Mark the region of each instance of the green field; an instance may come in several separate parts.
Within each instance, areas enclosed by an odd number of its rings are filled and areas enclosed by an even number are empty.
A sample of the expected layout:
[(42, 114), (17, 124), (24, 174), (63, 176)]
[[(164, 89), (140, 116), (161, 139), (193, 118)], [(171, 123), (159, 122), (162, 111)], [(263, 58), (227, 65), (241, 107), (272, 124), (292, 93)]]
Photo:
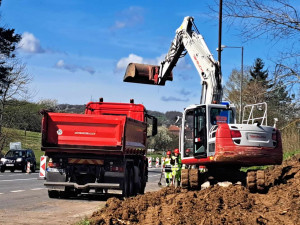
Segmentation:
[(3, 131), (4, 132), (8, 135), (8, 144), (4, 146), (3, 153), (6, 153), (9, 149), (9, 142), (21, 142), (22, 145), (22, 149), (32, 149), (34, 152), (36, 157), (37, 163), (37, 168), (39, 168), (40, 162), (40, 157), (45, 153), (41, 151), (41, 133), (39, 132), (33, 132), (21, 130), (12, 129), (4, 128)]

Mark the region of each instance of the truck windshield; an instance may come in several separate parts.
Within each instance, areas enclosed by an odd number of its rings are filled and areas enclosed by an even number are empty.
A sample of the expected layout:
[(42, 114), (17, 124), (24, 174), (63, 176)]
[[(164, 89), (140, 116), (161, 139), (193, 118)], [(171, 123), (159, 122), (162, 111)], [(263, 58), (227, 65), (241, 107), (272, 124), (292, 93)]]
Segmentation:
[(231, 124), (235, 123), (234, 122), (234, 118), (233, 111), (231, 109), (217, 108), (211, 108), (210, 113), (210, 122), (212, 125), (216, 125), (224, 123)]

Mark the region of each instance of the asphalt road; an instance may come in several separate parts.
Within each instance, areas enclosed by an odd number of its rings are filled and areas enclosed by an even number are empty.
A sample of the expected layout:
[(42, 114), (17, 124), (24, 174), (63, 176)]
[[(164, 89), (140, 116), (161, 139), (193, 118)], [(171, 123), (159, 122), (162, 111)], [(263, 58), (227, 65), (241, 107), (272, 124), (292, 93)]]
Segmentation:
[[(90, 214), (98, 209), (103, 207), (108, 197), (120, 197), (119, 192), (118, 191), (112, 192), (108, 195), (104, 196), (95, 196), (91, 195), (85, 196), (80, 196), (75, 199), (48, 199), (47, 189), (43, 186), (44, 180), (38, 180), (38, 173), (34, 173), (28, 174), (17, 171), (13, 173), (7, 171), (0, 174), (0, 224), (50, 224), (73, 223)], [(161, 188), (158, 185), (161, 173), (159, 168), (149, 168), (149, 179), (146, 188), (146, 192), (158, 190)], [(164, 183), (164, 179), (162, 179), (162, 183)]]

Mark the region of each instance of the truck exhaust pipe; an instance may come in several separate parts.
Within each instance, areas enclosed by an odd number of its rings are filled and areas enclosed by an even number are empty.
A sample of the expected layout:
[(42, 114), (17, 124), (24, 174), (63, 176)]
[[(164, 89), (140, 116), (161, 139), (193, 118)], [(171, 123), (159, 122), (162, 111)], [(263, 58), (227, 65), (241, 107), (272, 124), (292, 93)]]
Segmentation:
[(165, 81), (167, 80), (172, 81), (173, 77), (172, 72), (167, 76), (166, 80), (161, 81), (163, 82), (158, 83), (158, 79), (159, 71), (160, 67), (158, 66), (150, 65), (146, 64), (130, 63), (127, 67), (123, 80), (125, 82), (140, 83), (144, 84), (161, 85), (165, 85)]

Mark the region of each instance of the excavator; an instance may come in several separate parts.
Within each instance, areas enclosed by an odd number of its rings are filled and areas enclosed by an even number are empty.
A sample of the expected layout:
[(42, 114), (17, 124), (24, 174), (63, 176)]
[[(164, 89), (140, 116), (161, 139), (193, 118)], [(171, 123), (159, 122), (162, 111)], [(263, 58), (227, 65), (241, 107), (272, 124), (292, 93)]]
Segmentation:
[[(203, 183), (208, 181), (211, 185), (223, 181), (240, 182), (252, 192), (262, 192), (266, 190), (265, 174), (263, 170), (241, 172), (241, 167), (281, 164), (283, 155), (281, 137), (279, 130), (271, 126), (267, 126), (266, 103), (261, 103), (245, 106), (243, 116), (242, 123), (238, 124), (236, 121), (236, 108), (228, 102), (222, 102), (222, 79), (220, 66), (219, 62), (214, 59), (205, 42), (194, 23), (193, 17), (185, 17), (181, 25), (177, 30), (168, 52), (163, 61), (158, 65), (153, 65), (130, 63), (127, 68), (123, 81), (130, 82), (157, 85), (165, 85), (166, 81), (173, 81), (173, 70), (179, 59), (188, 53), (201, 79), (202, 85), (200, 104), (191, 105), (185, 108), (183, 113), (180, 134), (179, 149), (184, 166), (181, 172), (181, 187), (191, 189), (199, 189)], [(207, 169), (199, 169), (204, 167)]]

